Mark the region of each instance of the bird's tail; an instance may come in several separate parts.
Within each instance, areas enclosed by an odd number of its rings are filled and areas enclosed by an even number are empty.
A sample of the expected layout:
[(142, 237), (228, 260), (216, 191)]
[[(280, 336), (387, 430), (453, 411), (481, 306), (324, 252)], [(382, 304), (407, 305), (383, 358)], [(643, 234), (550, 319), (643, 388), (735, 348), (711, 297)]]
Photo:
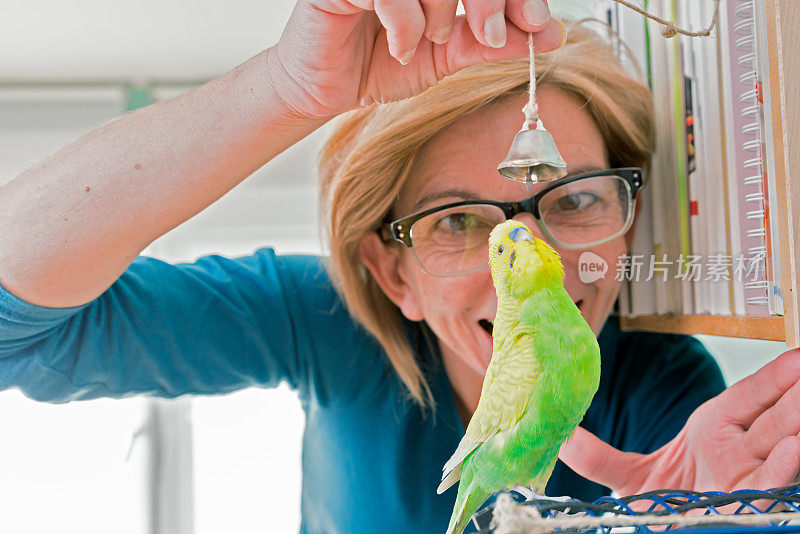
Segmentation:
[(460, 484), (455, 506), (446, 534), (460, 534), (468, 525), (471, 518), (478, 510), (483, 503), (491, 496), (492, 492), (486, 491), (482, 488), (471, 485)]

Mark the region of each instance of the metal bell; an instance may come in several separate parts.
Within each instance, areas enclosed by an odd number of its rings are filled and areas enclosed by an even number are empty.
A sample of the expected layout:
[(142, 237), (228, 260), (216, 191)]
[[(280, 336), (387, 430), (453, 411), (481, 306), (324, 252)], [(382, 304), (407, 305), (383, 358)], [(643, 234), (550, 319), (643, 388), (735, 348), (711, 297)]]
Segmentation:
[(509, 179), (525, 183), (529, 191), (533, 183), (548, 182), (564, 177), (567, 173), (566, 163), (561, 156), (551, 135), (542, 125), (541, 120), (536, 119), (536, 129), (530, 129), (526, 126), (516, 134), (508, 154), (498, 167), (499, 173)]

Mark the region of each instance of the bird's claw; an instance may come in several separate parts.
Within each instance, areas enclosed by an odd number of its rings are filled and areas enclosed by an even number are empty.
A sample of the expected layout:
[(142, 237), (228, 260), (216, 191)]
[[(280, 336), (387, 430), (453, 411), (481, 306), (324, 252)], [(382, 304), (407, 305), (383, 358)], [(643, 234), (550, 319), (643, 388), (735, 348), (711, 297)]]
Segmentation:
[[(517, 492), (524, 496), (527, 503), (528, 502), (534, 500), (547, 500), (565, 503), (575, 500), (569, 496), (557, 496), (553, 497), (542, 494), (540, 494), (525, 486), (518, 485), (511, 489)], [(568, 513), (570, 509), (566, 508), (562, 513)]]

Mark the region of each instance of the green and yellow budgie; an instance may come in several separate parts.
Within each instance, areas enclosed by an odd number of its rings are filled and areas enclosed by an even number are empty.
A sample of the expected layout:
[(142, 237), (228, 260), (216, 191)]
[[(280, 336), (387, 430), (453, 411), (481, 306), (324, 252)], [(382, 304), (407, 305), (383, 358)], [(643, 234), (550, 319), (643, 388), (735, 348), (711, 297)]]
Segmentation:
[(493, 329), (493, 354), (485, 376), (478, 406), (456, 451), (444, 467), (443, 480), (436, 492), (441, 493), (460, 480), (456, 502), (447, 533), (457, 534), (463, 531), (472, 516), (493, 493), (521, 486), (542, 494), (552, 472), (562, 443), (570, 436), (585, 414), (598, 387), (600, 374), (600, 353), (596, 338), (563, 285), (564, 270), (558, 254), (543, 241), (533, 236), (524, 224), (510, 219), (492, 231), (489, 241), (490, 266), (498, 300), (498, 306)]

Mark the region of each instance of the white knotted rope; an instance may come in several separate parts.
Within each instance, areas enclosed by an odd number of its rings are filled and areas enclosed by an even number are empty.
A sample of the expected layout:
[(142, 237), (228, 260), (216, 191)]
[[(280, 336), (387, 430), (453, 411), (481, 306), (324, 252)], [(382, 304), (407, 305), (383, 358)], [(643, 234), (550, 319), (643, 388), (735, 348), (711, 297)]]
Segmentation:
[(536, 101), (536, 86), (534, 50), (533, 37), (533, 33), (528, 33), (529, 59), (529, 75), (530, 79), (529, 86), (529, 101), (523, 109), (526, 119), (525, 128), (530, 129), (535, 129), (538, 118), (538, 105)]
[(728, 523), (740, 525), (764, 525), (786, 521), (800, 521), (800, 512), (781, 512), (758, 514), (718, 515), (700, 515), (696, 516), (674, 515), (605, 516), (595, 517), (584, 515), (550, 518), (543, 518), (536, 507), (518, 504), (507, 494), (501, 494), (497, 499), (493, 513), (492, 526), (496, 534), (541, 534), (559, 529), (593, 529), (601, 527), (626, 527), (648, 525), (695, 525)]

